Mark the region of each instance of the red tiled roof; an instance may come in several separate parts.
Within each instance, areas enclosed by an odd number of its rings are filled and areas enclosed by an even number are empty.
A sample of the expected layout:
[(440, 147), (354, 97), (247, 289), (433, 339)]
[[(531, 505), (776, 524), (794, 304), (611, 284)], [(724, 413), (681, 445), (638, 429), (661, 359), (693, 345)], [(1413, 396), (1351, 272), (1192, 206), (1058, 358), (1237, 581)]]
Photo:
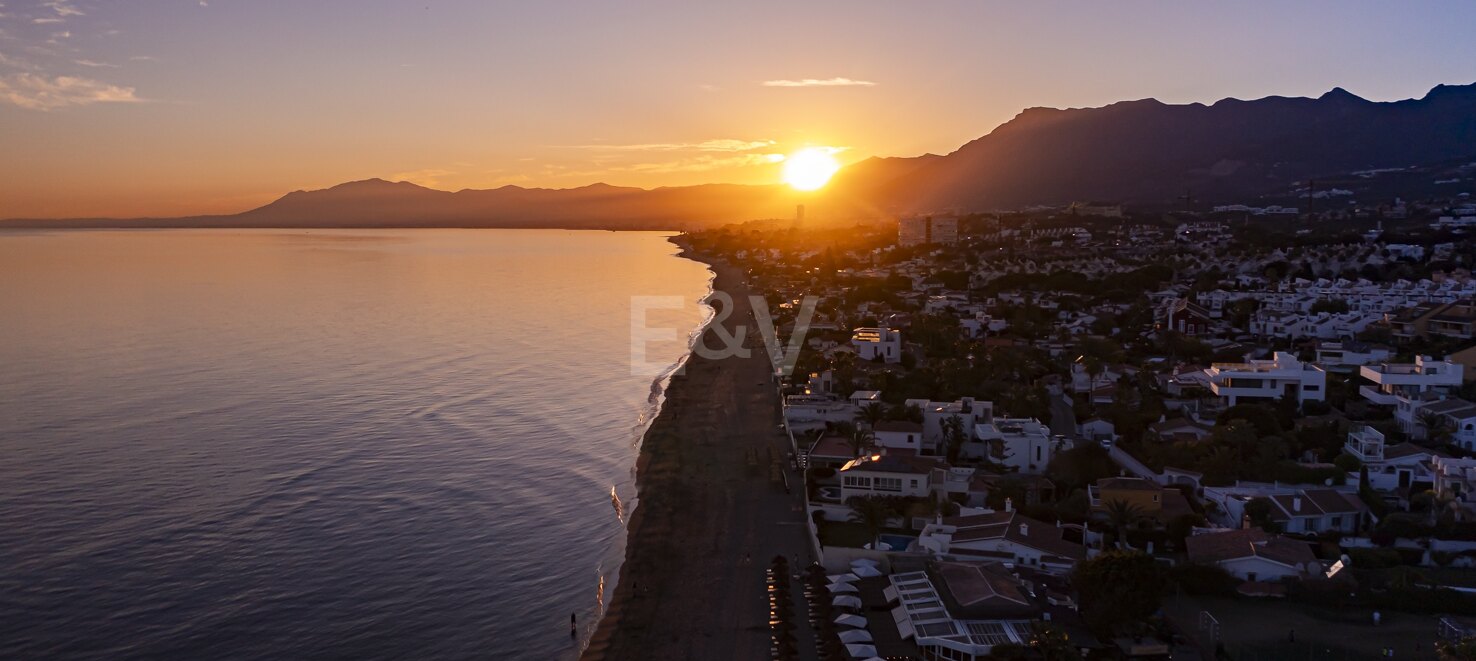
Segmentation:
[(1289, 566), (1298, 566), (1317, 561), (1309, 544), (1278, 536), (1273, 536), (1258, 528), (1251, 528), (1190, 536), (1186, 541), (1186, 551), (1190, 561), (1210, 563), (1243, 558), (1258, 557)]

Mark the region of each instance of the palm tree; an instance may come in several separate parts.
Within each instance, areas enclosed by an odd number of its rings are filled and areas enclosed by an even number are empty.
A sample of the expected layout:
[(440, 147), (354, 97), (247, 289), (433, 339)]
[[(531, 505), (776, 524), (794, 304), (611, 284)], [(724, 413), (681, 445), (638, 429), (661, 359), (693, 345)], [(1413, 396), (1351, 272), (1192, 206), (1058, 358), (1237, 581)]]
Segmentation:
[(869, 429), (858, 428), (853, 430), (847, 438), (848, 445), (853, 449), (853, 458), (858, 458), (865, 454), (874, 446), (874, 436)]
[(870, 428), (874, 429), (876, 424), (886, 419), (887, 415), (887, 411), (885, 405), (880, 402), (872, 402), (859, 409), (855, 416), (856, 420), (863, 422)]
[(864, 526), (872, 539), (871, 548), (876, 549), (879, 545), (879, 535), (893, 514), (893, 509), (890, 503), (883, 498), (877, 497), (853, 497), (849, 503), (853, 510), (849, 517), (850, 520), (857, 522)]
[(1448, 417), (1424, 410), (1419, 416), (1420, 423), (1426, 428), (1426, 440), (1428, 445), (1436, 446), (1446, 444), (1454, 434), (1456, 430)]
[(1139, 506), (1126, 500), (1117, 499), (1108, 502), (1104, 509), (1107, 515), (1109, 522), (1117, 531), (1117, 538), (1119, 542), (1126, 542), (1126, 531), (1144, 517), (1144, 512)]

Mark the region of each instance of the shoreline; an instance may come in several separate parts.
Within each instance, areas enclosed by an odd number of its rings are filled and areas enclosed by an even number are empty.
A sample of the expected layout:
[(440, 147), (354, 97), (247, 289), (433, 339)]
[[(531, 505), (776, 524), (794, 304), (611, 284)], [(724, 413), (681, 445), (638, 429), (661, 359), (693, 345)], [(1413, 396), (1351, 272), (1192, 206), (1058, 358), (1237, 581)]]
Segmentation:
[(767, 464), (784, 459), (789, 441), (777, 428), (780, 415), (778, 393), (772, 381), (770, 363), (750, 319), (749, 291), (738, 268), (697, 252), (679, 234), (668, 239), (681, 248), (679, 256), (707, 264), (714, 274), (710, 289), (732, 295), (735, 309), (727, 317), (713, 316), (694, 339), (715, 350), (725, 345), (714, 329), (730, 333), (747, 326), (749, 356), (709, 360), (690, 350), (679, 372), (670, 376), (659, 412), (643, 436), (636, 462), (637, 503), (628, 521), (625, 552), (607, 608), (581, 654), (582, 661), (637, 659), (758, 658), (768, 654), (767, 605), (761, 573), (773, 553), (809, 555), (803, 525), (775, 527), (774, 519), (803, 522), (803, 514), (795, 510), (796, 496), (771, 481)]

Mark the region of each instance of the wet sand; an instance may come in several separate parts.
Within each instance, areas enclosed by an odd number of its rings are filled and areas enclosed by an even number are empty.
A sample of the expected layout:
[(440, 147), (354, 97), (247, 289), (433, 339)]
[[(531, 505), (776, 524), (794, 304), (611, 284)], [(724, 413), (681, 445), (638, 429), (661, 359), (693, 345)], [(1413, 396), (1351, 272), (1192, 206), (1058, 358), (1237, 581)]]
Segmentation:
[[(714, 320), (732, 334), (736, 326), (746, 325), (749, 356), (712, 360), (693, 354), (682, 374), (672, 377), (663, 407), (644, 438), (637, 462), (638, 504), (630, 521), (626, 556), (611, 603), (582, 657), (586, 661), (689, 659), (768, 659), (770, 644), (764, 570), (778, 552), (809, 562), (798, 475), (789, 472), (794, 494), (786, 493), (777, 471), (787, 471), (788, 438), (782, 431), (780, 402), (770, 374), (771, 367), (750, 312), (748, 292), (739, 269), (689, 253), (689, 257), (710, 263), (717, 275), (713, 288), (729, 293), (735, 301), (733, 314)], [(713, 350), (726, 345), (711, 326), (701, 340)], [(806, 629), (798, 633), (801, 651), (815, 649)]]

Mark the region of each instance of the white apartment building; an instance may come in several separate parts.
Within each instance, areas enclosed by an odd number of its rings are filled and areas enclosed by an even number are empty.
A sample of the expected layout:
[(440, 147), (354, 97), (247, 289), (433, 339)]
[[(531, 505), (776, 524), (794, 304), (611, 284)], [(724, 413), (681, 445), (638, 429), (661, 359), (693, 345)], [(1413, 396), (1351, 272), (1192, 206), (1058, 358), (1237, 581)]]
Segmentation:
[(859, 328), (853, 329), (852, 344), (860, 358), (866, 360), (882, 360), (887, 363), (897, 363), (901, 361), (902, 351), (901, 331), (884, 327)]
[(1271, 360), (1253, 360), (1241, 363), (1216, 363), (1204, 371), (1209, 388), (1226, 405), (1233, 406), (1245, 400), (1262, 401), (1294, 397), (1299, 404), (1308, 401), (1321, 401), (1325, 400), (1326, 372), (1316, 365), (1303, 363), (1290, 353), (1277, 351)]
[(1463, 378), (1463, 365), (1447, 361), (1437, 361), (1428, 356), (1417, 356), (1414, 363), (1379, 363), (1360, 367), (1360, 375), (1373, 384), (1360, 386), (1360, 395), (1374, 404), (1394, 407), (1395, 418), (1403, 432), (1417, 438), (1424, 437), (1424, 426), (1420, 419), (1420, 410), (1424, 405), (1444, 399), (1450, 392), (1461, 385)]

